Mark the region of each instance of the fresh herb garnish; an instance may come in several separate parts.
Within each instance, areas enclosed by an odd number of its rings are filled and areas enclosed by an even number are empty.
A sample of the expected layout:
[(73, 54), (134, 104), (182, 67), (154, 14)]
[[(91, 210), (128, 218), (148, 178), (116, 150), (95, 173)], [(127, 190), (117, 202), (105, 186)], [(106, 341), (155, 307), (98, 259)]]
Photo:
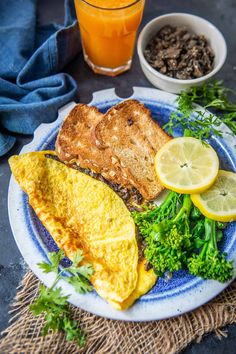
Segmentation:
[[(209, 138), (212, 133), (217, 137), (222, 137), (220, 126), (223, 122), (230, 128), (234, 135), (236, 135), (236, 104), (229, 97), (230, 94), (236, 94), (233, 90), (224, 87), (222, 81), (216, 80), (210, 82), (205, 83), (201, 86), (193, 87), (187, 91), (183, 91), (179, 96), (176, 101), (178, 105), (177, 108), (177, 112), (173, 112), (170, 117), (169, 122), (164, 127), (168, 132), (169, 134), (173, 135), (173, 131), (177, 128), (181, 128), (184, 130), (190, 130), (193, 137), (203, 140)], [(205, 110), (209, 108), (212, 108), (217, 111), (217, 116)], [(193, 103), (198, 103), (204, 106), (204, 110), (199, 110)], [(191, 114), (195, 114), (196, 119), (191, 119)], [(226, 114), (225, 111), (231, 112)]]
[(38, 263), (38, 267), (43, 270), (44, 273), (48, 273), (53, 272), (58, 273), (58, 269), (60, 262), (64, 257), (64, 254), (62, 250), (57, 251), (59, 252), (52, 252), (48, 254), (48, 256), (50, 263), (44, 262)]
[(219, 80), (214, 80), (207, 82), (200, 86), (195, 86), (185, 93), (192, 102), (202, 104), (202, 105), (218, 109), (222, 111), (226, 111), (235, 112), (236, 110), (236, 103), (231, 100), (229, 96), (231, 94), (236, 96), (236, 91), (225, 87), (224, 88), (223, 81)]
[[(43, 314), (44, 316), (45, 324), (42, 330), (42, 335), (46, 335), (50, 329), (55, 332), (60, 331), (64, 332), (68, 341), (75, 341), (80, 347), (85, 345), (85, 336), (77, 321), (73, 320), (71, 312), (68, 303), (69, 296), (63, 296), (61, 287), (55, 287), (60, 278), (65, 280), (69, 283), (74, 286), (75, 290), (80, 293), (84, 293), (92, 290), (92, 288), (88, 281), (93, 272), (93, 268), (90, 264), (80, 265), (80, 264), (83, 259), (83, 255), (81, 251), (78, 251), (73, 260), (72, 265), (65, 269), (59, 270), (60, 261), (64, 258), (64, 254), (61, 250), (58, 252), (51, 252), (48, 257), (49, 257), (50, 263), (44, 262), (37, 264), (45, 273), (55, 272), (57, 275), (53, 283), (49, 289), (42, 284), (39, 289), (39, 295), (30, 307), (31, 310), (34, 315), (38, 315)], [(65, 270), (70, 272), (72, 275), (68, 277), (62, 275)]]

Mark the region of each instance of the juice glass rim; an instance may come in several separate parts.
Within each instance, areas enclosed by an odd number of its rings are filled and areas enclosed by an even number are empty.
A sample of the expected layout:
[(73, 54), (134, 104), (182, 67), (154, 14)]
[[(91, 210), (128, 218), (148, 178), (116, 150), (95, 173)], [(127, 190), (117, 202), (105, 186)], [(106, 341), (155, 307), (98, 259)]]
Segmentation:
[(112, 8), (108, 8), (95, 5), (90, 3), (89, 1), (85, 0), (79, 0), (90, 6), (101, 10), (112, 11), (116, 10), (120, 10), (128, 8), (132, 6), (141, 1), (143, 0), (136, 0), (131, 3), (131, 4), (120, 7)]

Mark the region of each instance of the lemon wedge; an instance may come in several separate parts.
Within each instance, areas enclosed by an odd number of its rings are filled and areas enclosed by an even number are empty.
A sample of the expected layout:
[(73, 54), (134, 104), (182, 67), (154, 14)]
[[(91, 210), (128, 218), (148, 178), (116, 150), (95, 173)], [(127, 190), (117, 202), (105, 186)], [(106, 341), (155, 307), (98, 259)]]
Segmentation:
[(197, 206), (203, 215), (214, 220), (219, 221), (228, 222), (236, 220), (236, 173), (220, 170), (218, 174), (217, 178), (214, 184), (208, 190), (201, 194), (195, 194), (191, 195), (191, 199), (196, 207)]
[(208, 189), (214, 182), (217, 176), (219, 167), (219, 160), (217, 155), (213, 148), (209, 145), (203, 144), (200, 140), (190, 137), (180, 137), (169, 141), (159, 150), (155, 158), (155, 169), (159, 180), (165, 187), (176, 192), (186, 194), (200, 193)]

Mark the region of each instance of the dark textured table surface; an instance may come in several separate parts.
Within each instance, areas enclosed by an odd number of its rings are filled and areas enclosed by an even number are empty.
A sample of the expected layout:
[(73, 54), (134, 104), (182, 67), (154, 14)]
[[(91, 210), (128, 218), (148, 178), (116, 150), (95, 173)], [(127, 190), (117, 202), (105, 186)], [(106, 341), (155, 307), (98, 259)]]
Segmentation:
[[(235, 89), (236, 83), (236, 42), (235, 38), (236, 22), (236, 0), (172, 0), (168, 1), (164, 0), (146, 0), (146, 6), (141, 28), (150, 20), (159, 15), (172, 12), (186, 12), (201, 16), (215, 24), (224, 33), (228, 47), (228, 54), (226, 62), (218, 77), (224, 80), (226, 85)], [(13, 154), (17, 154), (21, 150), (22, 146), (32, 140), (32, 136), (25, 137), (21, 136), (17, 136), (18, 140), (17, 143), (8, 155), (0, 159), (0, 331), (7, 327), (9, 317), (8, 313), (9, 305), (16, 292), (16, 288), (26, 269), (24, 262), (13, 238), (8, 219), (7, 202), (8, 185), (10, 176), (10, 172), (7, 162), (8, 158)], [(128, 72), (115, 78), (103, 77), (93, 74), (84, 62), (80, 53), (65, 70), (75, 78), (78, 84), (79, 101), (87, 103), (91, 100), (92, 92), (98, 90), (115, 87), (118, 95), (122, 97), (129, 97), (132, 92), (132, 86), (151, 86), (142, 73), (136, 53), (134, 59), (132, 69)], [(193, 343), (186, 348), (182, 353), (189, 354), (203, 354), (212, 353), (217, 354), (236, 353), (236, 325), (227, 326), (228, 337), (219, 341), (215, 334), (210, 334), (204, 337), (200, 344)], [(63, 0), (40, 0), (38, 5), (39, 19), (41, 23), (58, 22), (62, 22), (63, 15)]]

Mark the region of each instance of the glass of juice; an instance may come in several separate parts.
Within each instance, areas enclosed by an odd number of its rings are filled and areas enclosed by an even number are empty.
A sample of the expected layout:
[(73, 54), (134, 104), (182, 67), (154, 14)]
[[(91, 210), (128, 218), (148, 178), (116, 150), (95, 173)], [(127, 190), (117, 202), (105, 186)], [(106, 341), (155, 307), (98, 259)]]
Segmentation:
[(134, 48), (137, 29), (141, 21), (142, 17), (145, 0), (75, 0), (75, 6), (79, 24), (82, 42), (84, 57), (85, 60), (95, 73), (97, 73), (111, 76), (115, 76), (129, 69), (131, 65)]

